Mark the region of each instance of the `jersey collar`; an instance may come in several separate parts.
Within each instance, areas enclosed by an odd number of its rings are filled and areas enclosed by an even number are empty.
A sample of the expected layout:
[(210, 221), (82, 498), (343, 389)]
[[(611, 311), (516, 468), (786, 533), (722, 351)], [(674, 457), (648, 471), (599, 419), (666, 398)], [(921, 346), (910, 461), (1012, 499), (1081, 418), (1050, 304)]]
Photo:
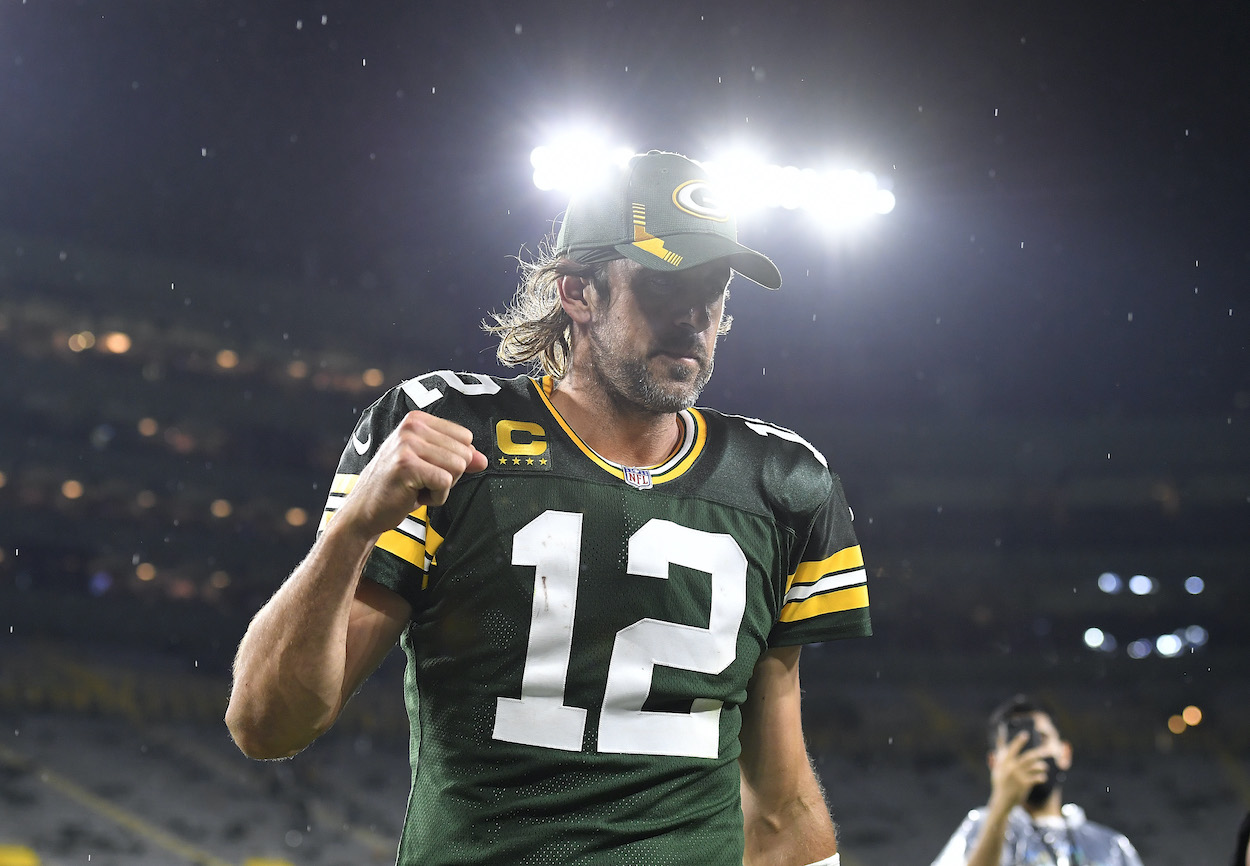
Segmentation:
[[(642, 467), (650, 471), (652, 484), (660, 484), (674, 479), (685, 473), (700, 455), (705, 445), (707, 432), (706, 421), (701, 413), (692, 407), (677, 413), (681, 431), (681, 437), (675, 448), (666, 459), (656, 466)], [(551, 376), (544, 376), (539, 380), (531, 379), (532, 384), (553, 417), (570, 439), (588, 458), (602, 469), (617, 478), (624, 481), (626, 466), (604, 458), (584, 443), (562, 416), (552, 402), (551, 397), (555, 383)]]

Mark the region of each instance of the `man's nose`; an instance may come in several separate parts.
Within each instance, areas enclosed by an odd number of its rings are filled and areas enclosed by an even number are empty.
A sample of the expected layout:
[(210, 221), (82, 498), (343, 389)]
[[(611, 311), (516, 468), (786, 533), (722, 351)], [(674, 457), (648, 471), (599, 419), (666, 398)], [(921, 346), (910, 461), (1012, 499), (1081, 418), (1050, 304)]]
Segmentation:
[(676, 320), (679, 327), (691, 333), (699, 333), (707, 329), (711, 322), (711, 314), (709, 308), (703, 305), (694, 305), (687, 308), (683, 308), (678, 311)]

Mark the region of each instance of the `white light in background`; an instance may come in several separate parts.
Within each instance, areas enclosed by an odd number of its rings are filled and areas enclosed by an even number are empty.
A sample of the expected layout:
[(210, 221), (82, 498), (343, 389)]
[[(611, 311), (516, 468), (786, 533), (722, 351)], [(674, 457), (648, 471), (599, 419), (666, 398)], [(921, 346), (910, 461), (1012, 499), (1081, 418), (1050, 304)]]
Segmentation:
[(1145, 575), (1136, 575), (1131, 577), (1128, 583), (1129, 591), (1138, 596), (1150, 594), (1155, 591), (1155, 583), (1153, 579)]
[(1195, 575), (1190, 577), (1185, 580), (1184, 585), (1186, 592), (1192, 595), (1201, 594), (1205, 588), (1205, 581), (1200, 577)]
[(1114, 636), (1096, 627), (1091, 627), (1084, 632), (1083, 640), (1090, 649), (1111, 653), (1117, 648), (1118, 644)]
[(1184, 645), (1182, 641), (1176, 634), (1165, 634), (1158, 637), (1155, 642), (1155, 649), (1159, 655), (1166, 657), (1174, 657), (1182, 652)]
[(610, 147), (599, 138), (588, 133), (580, 133), (562, 136), (559, 144), (539, 146), (531, 151), (530, 162), (534, 169), (533, 180), (536, 187), (542, 190), (556, 190), (569, 194), (576, 190), (592, 187), (602, 181), (613, 166), (624, 166), (633, 155), (633, 149), (624, 147)]
[[(897, 204), (892, 191), (882, 188), (874, 173), (849, 169), (819, 170), (770, 164), (757, 155), (744, 150), (736, 150), (702, 163), (723, 190), (737, 213), (744, 213), (770, 208), (807, 211), (825, 225), (844, 226), (892, 212)], [(535, 147), (530, 156), (535, 186), (542, 190), (556, 190), (568, 194), (602, 181), (611, 166), (624, 166), (634, 154), (630, 148), (608, 146), (601, 138), (587, 132), (561, 136), (559, 144)]]
[(1118, 594), (1123, 588), (1123, 582), (1119, 575), (1113, 572), (1104, 572), (1098, 579), (1098, 586), (1101, 591), (1108, 594)]
[(1204, 646), (1208, 642), (1209, 635), (1206, 629), (1199, 625), (1191, 625), (1184, 630), (1184, 640), (1190, 645), (1196, 647)]
[(1149, 656), (1153, 648), (1152, 642), (1146, 639), (1139, 639), (1130, 643), (1127, 648), (1127, 654), (1134, 659), (1140, 659)]

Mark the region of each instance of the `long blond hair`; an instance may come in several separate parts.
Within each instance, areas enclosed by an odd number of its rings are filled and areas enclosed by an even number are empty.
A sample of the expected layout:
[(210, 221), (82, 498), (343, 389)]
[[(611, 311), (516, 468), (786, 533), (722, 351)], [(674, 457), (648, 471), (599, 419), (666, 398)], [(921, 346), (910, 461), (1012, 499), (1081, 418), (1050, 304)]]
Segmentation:
[[(498, 361), (505, 366), (527, 365), (535, 376), (544, 373), (560, 380), (566, 374), (572, 348), (572, 321), (561, 305), (557, 284), (559, 277), (571, 276), (587, 280), (606, 302), (611, 296), (607, 270), (612, 262), (582, 263), (556, 253), (545, 243), (537, 256), (530, 260), (519, 258), (520, 285), (501, 313), (493, 313), (481, 323), (483, 330), (500, 338), (496, 353)], [(718, 331), (722, 335), (727, 333), (733, 318), (725, 314)]]

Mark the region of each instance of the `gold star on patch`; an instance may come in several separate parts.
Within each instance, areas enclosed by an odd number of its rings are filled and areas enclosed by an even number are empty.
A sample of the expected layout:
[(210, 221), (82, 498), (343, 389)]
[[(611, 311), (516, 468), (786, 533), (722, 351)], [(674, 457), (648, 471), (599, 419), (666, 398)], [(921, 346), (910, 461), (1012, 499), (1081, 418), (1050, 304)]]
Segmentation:
[(529, 465), (533, 465), (534, 463), (534, 459), (532, 458), (527, 458), (526, 462), (528, 466)]
[(499, 459), (499, 463), (502, 465), (506, 465), (507, 461), (507, 458), (501, 456)]
[(519, 457), (515, 457), (512, 461), (514, 465), (520, 465), (521, 461)]
[(539, 462), (540, 465), (546, 465), (548, 462), (546, 458), (542, 458)]

